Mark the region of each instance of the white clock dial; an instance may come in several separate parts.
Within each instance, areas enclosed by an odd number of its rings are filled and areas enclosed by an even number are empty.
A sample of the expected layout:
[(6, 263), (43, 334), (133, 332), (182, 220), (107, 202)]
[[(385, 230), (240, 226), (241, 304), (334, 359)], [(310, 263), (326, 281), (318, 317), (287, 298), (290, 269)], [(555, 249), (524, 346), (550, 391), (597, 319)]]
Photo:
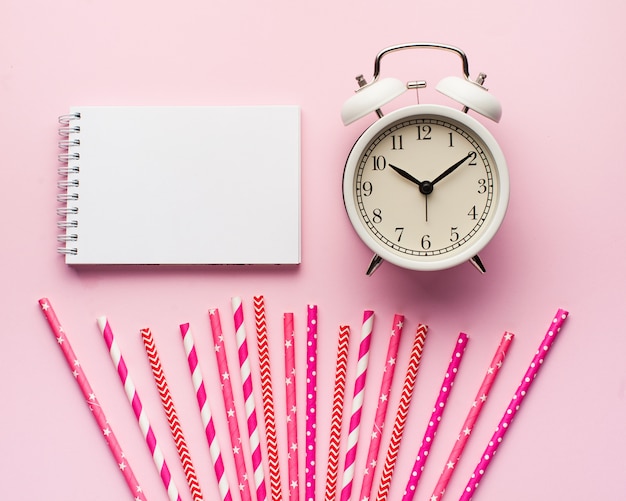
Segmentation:
[(418, 105), (393, 112), (372, 125), (356, 143), (348, 159), (344, 176), (344, 199), (349, 216), (362, 239), (382, 258), (408, 268), (429, 270), (447, 268), (474, 257), (492, 237), (502, 221), (508, 200), (508, 176), (503, 155), (490, 133), (478, 122), (460, 111), (433, 105)]

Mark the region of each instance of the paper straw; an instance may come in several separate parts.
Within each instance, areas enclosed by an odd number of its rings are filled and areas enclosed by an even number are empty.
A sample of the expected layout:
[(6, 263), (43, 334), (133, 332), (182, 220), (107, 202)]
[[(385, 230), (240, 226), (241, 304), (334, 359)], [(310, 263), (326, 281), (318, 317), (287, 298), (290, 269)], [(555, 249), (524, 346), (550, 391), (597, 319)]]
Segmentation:
[(349, 326), (340, 326), (339, 330), (333, 401), (331, 420), (329, 455), (327, 467), (327, 477), (325, 491), (325, 501), (335, 501), (336, 496), (337, 482), (339, 463), (339, 455), (344, 402), (346, 380), (347, 374), (347, 361), (349, 348), (350, 330)]
[(378, 457), (388, 405), (395, 369), (397, 356), (403, 327), (404, 319), (403, 315), (396, 314), (393, 320), (387, 353), (385, 361), (385, 366), (380, 389), (374, 423), (370, 440), (370, 444), (367, 456), (366, 467), (363, 477), (359, 500), (369, 499), (371, 493)]
[(231, 301), (235, 330), (242, 387), (250, 448), (252, 459), (254, 483), (255, 484), (257, 501), (265, 501), (267, 496), (262, 459), (259, 430), (258, 424), (249, 356), (242, 301), (240, 297), (233, 297)]
[(72, 348), (64, 330), (60, 323), (50, 302), (47, 298), (40, 298), (39, 304), (53, 333), (70, 369), (96, 422), (99, 427), (110, 450), (133, 496), (136, 501), (147, 501), (141, 487), (137, 481), (131, 468), (127, 461), (114, 433), (109, 425), (103, 410), (98, 401), (89, 383), (82, 367)]
[(243, 501), (251, 501), (251, 490), (249, 484), (244, 455), (241, 447), (242, 443), (238, 422), (232, 387), (226, 354), (226, 351), (219, 312), (219, 309), (209, 309), (209, 315), (211, 328), (214, 345), (214, 349), (221, 381), (222, 393), (225, 408), (236, 472), (238, 480), (238, 486), (241, 497)]
[(419, 324), (417, 328), (404, 381), (400, 400), (396, 414), (394, 425), (383, 468), (376, 497), (376, 501), (385, 501), (387, 498), (406, 422), (415, 384), (425, 342), (427, 331), (427, 326)]
[(211, 410), (207, 399), (206, 386), (204, 382), (199, 364), (193, 336), (189, 323), (180, 324), (180, 328), (193, 386), (196, 393), (196, 397), (200, 412), (201, 420), (204, 427), (210, 454), (217, 480), (221, 501), (233, 501), (225, 471), (221, 450), (217, 436)]
[(142, 404), (123, 357), (115, 338), (109, 323), (106, 317), (102, 316), (97, 319), (98, 325), (102, 333), (113, 363), (123, 386), (128, 400), (133, 410), (141, 431), (143, 435), (163, 484), (167, 491), (170, 501), (180, 501), (180, 497), (164, 457), (158, 444), (156, 437), (150, 424), (148, 416)]
[(346, 455), (340, 500), (346, 501), (350, 500), (355, 470), (355, 464), (364, 394), (372, 330), (374, 312), (370, 310), (366, 310), (363, 315), (363, 319), (354, 389), (352, 404)]
[(479, 463), (475, 469), (459, 501), (467, 501), (471, 499), (484, 475), (491, 461), (503, 439), (523, 401), (543, 362), (545, 357), (561, 328), (569, 313), (562, 309), (558, 309), (542, 342), (502, 418), (484, 452)]
[(307, 400), (306, 405), (306, 422), (305, 427), (306, 435), (305, 446), (306, 444), (305, 461), (305, 501), (315, 501), (316, 446), (316, 400), (317, 390), (316, 386), (317, 376), (317, 314), (318, 310), (316, 305), (308, 305), (307, 310), (307, 347), (306, 352), (307, 356), (306, 371), (307, 376), (306, 383)]
[(495, 353), (472, 405), (462, 426), (457, 439), (447, 460), (443, 470), (430, 498), (431, 501), (441, 501), (443, 497), (450, 479), (458, 463), (480, 413), (487, 399), (492, 386), (505, 358), (507, 352), (514, 337), (513, 333), (505, 332), (502, 337)]
[(263, 410), (265, 429), (271, 492), (272, 501), (282, 501), (282, 489), (277, 439), (276, 422), (275, 415), (268, 339), (264, 297), (262, 295), (253, 297), (255, 316), (255, 322), (257, 337), (257, 346), (261, 379)]
[(412, 471), (403, 496), (402, 501), (409, 501), (413, 499), (421, 473), (423, 472), (434, 439), (445, 408), (446, 403), (453, 386), (456, 375), (466, 347), (468, 338), (465, 333), (460, 333), (457, 339), (454, 350), (441, 387), (440, 392), (435, 405), (421, 445)]
[(285, 378), (286, 402), (286, 416), (288, 448), (288, 469), (289, 497), (290, 501), (299, 501), (298, 449), (297, 419), (296, 390), (296, 373), (294, 349), (295, 342), (294, 321), (293, 313), (285, 313), (283, 321), (284, 329)]
[(163, 408), (166, 414), (172, 437), (175, 443), (181, 464), (183, 468), (193, 501), (201, 501), (203, 498), (194, 467), (178, 416), (176, 410), (162, 366), (158, 352), (150, 328), (145, 328), (140, 331), (142, 337), (153, 375), (154, 380), (158, 390)]

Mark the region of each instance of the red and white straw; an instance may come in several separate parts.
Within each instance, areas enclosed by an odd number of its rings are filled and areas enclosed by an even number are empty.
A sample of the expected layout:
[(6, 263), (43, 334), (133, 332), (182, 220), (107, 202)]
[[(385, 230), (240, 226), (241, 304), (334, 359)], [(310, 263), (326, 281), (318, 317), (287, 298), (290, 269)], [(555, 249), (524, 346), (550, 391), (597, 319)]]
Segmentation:
[(300, 501), (299, 490), (298, 447), (297, 417), (296, 381), (295, 350), (295, 341), (294, 320), (293, 313), (285, 313), (283, 318), (284, 336), (285, 372), (286, 412), (287, 435), (288, 447), (288, 465), (289, 501)]

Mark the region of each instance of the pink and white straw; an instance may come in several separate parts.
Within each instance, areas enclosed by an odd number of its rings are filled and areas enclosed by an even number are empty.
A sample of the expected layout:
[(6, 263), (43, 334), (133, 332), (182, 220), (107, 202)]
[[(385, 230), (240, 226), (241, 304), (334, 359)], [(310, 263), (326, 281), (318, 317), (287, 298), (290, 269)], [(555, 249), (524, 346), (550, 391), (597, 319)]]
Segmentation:
[(95, 394), (90, 385), (80, 363), (73, 350), (65, 332), (58, 319), (50, 301), (46, 298), (40, 298), (39, 304), (55, 338), (80, 389), (91, 413), (100, 429), (111, 452), (133, 496), (135, 501), (147, 501), (141, 487), (135, 477), (132, 469), (128, 463), (114, 433), (109, 425), (103, 410), (98, 401)]
[(297, 410), (296, 386), (295, 345), (294, 317), (292, 313), (285, 313), (283, 318), (284, 336), (285, 374), (286, 408), (287, 437), (288, 445), (288, 465), (289, 501), (299, 501), (299, 479), (298, 456)]
[(380, 389), (374, 423), (370, 439), (370, 444), (367, 456), (366, 467), (363, 477), (359, 500), (369, 499), (376, 469), (389, 400), (395, 369), (404, 321), (404, 315), (395, 314), (393, 321), (387, 353), (385, 361), (385, 366)]
[(447, 460), (443, 470), (430, 498), (429, 499), (433, 501), (440, 501), (442, 500), (448, 484), (455, 470), (481, 411), (487, 399), (496, 377), (502, 365), (508, 350), (514, 337), (513, 333), (505, 332), (502, 337), (479, 389), (472, 405), (462, 426), (457, 439)]
[(340, 499), (342, 501), (350, 501), (355, 471), (355, 464), (359, 434), (362, 410), (365, 392), (365, 387), (369, 357), (371, 337), (373, 328), (374, 312), (370, 310), (366, 310), (363, 315), (363, 319), (354, 386), (354, 391), (352, 403), (346, 454)]
[(133, 410), (140, 428), (143, 435), (163, 484), (167, 491), (170, 501), (180, 501), (179, 492), (174, 482), (153, 430), (150, 424), (149, 419), (134, 385), (121, 352), (108, 321), (106, 317), (102, 316), (97, 319), (98, 324), (103, 336), (113, 363), (115, 367), (125, 391), (127, 398)]
[(307, 357), (306, 366), (307, 377), (306, 382), (306, 386), (307, 400), (306, 405), (305, 444), (306, 448), (305, 457), (305, 501), (315, 501), (316, 455), (316, 406), (317, 384), (317, 316), (318, 310), (316, 305), (308, 305), (307, 310), (307, 346), (306, 353)]
[(244, 455), (242, 448), (242, 440), (238, 424), (238, 420), (226, 354), (223, 332), (222, 333), (221, 321), (218, 309), (209, 309), (209, 315), (211, 328), (214, 344), (214, 350), (219, 371), (223, 397), (232, 449), (238, 481), (238, 486), (241, 497), (243, 501), (250, 501), (252, 498), (249, 484)]
[(562, 309), (558, 309), (543, 340), (512, 399), (487, 446), (466, 487), (458, 501), (469, 501), (472, 497), (485, 474), (505, 435), (511, 424), (540, 368), (544, 361), (545, 357), (560, 331), (563, 324), (568, 316), (568, 312)]
[(465, 333), (460, 333), (457, 339), (454, 351), (449, 364), (435, 405), (421, 445), (412, 471), (403, 496), (401, 501), (411, 501), (415, 494), (419, 479), (423, 471), (440, 422), (441, 421), (447, 400), (451, 392), (467, 343), (468, 338)]
[(232, 497), (228, 483), (221, 451), (211, 411), (207, 397), (206, 386), (203, 379), (199, 363), (193, 335), (189, 324), (185, 323), (180, 325), (184, 348), (199, 409), (202, 423), (205, 429), (205, 433), (213, 466), (218, 484), (218, 488), (221, 501), (232, 501)]
[(249, 355), (242, 302), (240, 297), (233, 297), (231, 300), (236, 338), (242, 386), (248, 433), (252, 460), (253, 472), (257, 501), (265, 501), (267, 497), (267, 493), (264, 476), (260, 440), (254, 395)]

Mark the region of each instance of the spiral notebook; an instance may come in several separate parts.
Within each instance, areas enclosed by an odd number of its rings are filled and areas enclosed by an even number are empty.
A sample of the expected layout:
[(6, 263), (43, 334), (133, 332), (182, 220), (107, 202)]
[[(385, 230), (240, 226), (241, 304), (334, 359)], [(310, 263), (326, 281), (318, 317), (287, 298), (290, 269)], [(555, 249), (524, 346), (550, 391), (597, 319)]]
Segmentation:
[(61, 155), (59, 207), (60, 249), (67, 264), (294, 264), (300, 263), (300, 109), (296, 106), (245, 106), (241, 107), (72, 107), (69, 114), (60, 117)]

